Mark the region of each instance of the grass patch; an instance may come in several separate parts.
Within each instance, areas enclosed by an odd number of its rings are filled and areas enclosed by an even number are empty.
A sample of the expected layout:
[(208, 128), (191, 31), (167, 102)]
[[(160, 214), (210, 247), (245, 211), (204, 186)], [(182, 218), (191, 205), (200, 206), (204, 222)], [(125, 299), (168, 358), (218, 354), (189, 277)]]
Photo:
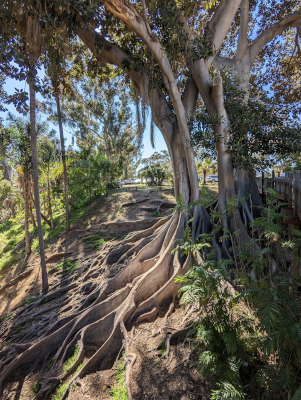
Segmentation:
[(52, 395), (51, 400), (61, 400), (61, 399), (67, 390), (68, 388), (68, 384), (67, 383), (60, 385), (56, 390), (56, 392)]
[(37, 381), (33, 384), (32, 389), (35, 394), (39, 392), (41, 388), (41, 384), (40, 381)]
[(45, 373), (49, 372), (53, 365), (54, 365), (55, 359), (56, 358), (52, 358), (47, 364), (44, 369), (44, 373)]
[(23, 249), (16, 250), (16, 246), (21, 242), (25, 240), (25, 237), (23, 224), (21, 224), (16, 220), (11, 220), (3, 222), (0, 226), (0, 271), (1, 271), (10, 266), (18, 260), (20, 260), (23, 253)]
[(49, 299), (46, 295), (39, 303), (39, 305), (41, 305), (45, 304), (49, 302)]
[(158, 211), (154, 210), (155, 211), (152, 211), (151, 215), (154, 217), (160, 217), (161, 215)]
[(165, 354), (167, 350), (166, 344), (164, 341), (160, 347), (159, 351), (160, 355), (160, 357), (163, 357)]
[(86, 244), (89, 250), (93, 250), (104, 245), (106, 242), (106, 241), (100, 234), (96, 234), (88, 238), (84, 239), (84, 241)]
[[(22, 260), (24, 258), (25, 248), (24, 216), (24, 211), (18, 213), (16, 219), (11, 219), (0, 224), (0, 272)], [(46, 247), (52, 239), (58, 236), (65, 228), (65, 214), (64, 209), (60, 208), (56, 211), (54, 218), (54, 229), (53, 229), (43, 221), (42, 224), (44, 236), (45, 244)], [(37, 227), (34, 229), (30, 222), (29, 227), (29, 232), (31, 240), (31, 246), (33, 250), (39, 251), (39, 245)], [(0, 279), (4, 277), (5, 273), (0, 277)]]
[(31, 296), (32, 297), (29, 297), (23, 300), (23, 304), (24, 306), (32, 303), (36, 300), (36, 298)]
[(26, 320), (22, 321), (15, 329), (15, 332), (18, 333), (22, 331), (26, 324)]
[(79, 352), (79, 347), (78, 345), (74, 348), (73, 355), (64, 363), (63, 368), (63, 372), (67, 372), (72, 366), (78, 358)]
[(12, 319), (13, 315), (14, 314), (9, 314), (7, 315), (0, 320), (0, 325), (4, 323), (4, 322), (9, 320)]
[(91, 203), (90, 203), (75, 210), (71, 212), (70, 221), (71, 225), (72, 224), (80, 220), (89, 210), (95, 201)]
[(73, 271), (79, 264), (78, 262), (74, 262), (70, 260), (66, 259), (65, 259), (54, 268), (50, 271), (49, 272), (50, 275), (54, 274), (54, 273), (59, 271), (62, 270), (62, 272), (66, 272), (69, 273)]
[(110, 398), (114, 400), (128, 400), (128, 397), (126, 388), (124, 380), (125, 371), (124, 360), (123, 362), (124, 353), (122, 357), (118, 362), (117, 361), (115, 375), (117, 379), (117, 385), (113, 387), (111, 392), (110, 394)]
[[(61, 400), (61, 399), (67, 390), (69, 386), (69, 384), (67, 383), (63, 383), (65, 384), (62, 384), (57, 388), (55, 393), (52, 395), (51, 400)], [(74, 376), (79, 372), (83, 365), (83, 363), (81, 363), (72, 375), (73, 376)], [(69, 362), (71, 359), (68, 360), (68, 361)], [(73, 361), (73, 362), (74, 363), (76, 360)], [(72, 365), (71, 363), (70, 367)], [(65, 372), (68, 370), (64, 371)], [(72, 391), (72, 388), (71, 389)]]

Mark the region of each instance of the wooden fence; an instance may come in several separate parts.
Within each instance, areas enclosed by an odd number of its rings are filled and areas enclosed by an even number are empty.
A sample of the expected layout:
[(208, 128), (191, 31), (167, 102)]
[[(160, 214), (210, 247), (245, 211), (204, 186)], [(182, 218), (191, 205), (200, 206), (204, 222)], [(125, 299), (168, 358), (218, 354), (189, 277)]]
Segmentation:
[(274, 189), (279, 195), (282, 200), (290, 204), (294, 210), (296, 215), (298, 215), (301, 221), (301, 170), (293, 171), (285, 172), (285, 176), (275, 177), (274, 172), (272, 178), (266, 178), (263, 173), (262, 176), (257, 176), (256, 179), (258, 187), (261, 192), (266, 190), (269, 187)]

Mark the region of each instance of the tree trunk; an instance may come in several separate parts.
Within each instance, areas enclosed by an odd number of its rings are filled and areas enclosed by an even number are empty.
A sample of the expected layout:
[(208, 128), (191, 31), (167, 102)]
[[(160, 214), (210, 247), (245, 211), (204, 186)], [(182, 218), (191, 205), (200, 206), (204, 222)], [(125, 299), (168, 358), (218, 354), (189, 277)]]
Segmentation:
[[(224, 228), (225, 232), (230, 228), (232, 234), (235, 234), (235, 242), (238, 247), (241, 242), (249, 243), (250, 237), (242, 220), (237, 202), (237, 193), (235, 189), (235, 185), (231, 155), (228, 149), (228, 145), (230, 138), (230, 124), (224, 104), (224, 97), (222, 79), (220, 76), (216, 76), (213, 81), (212, 94), (212, 100), (211, 111), (220, 117), (220, 122), (215, 125), (215, 134), (218, 139), (216, 143), (219, 180), (218, 178), (219, 185), (218, 200), (219, 210), (222, 216)], [(233, 204), (228, 211), (226, 205), (230, 204), (230, 199)]]
[(62, 156), (63, 169), (64, 181), (65, 204), (66, 222), (66, 230), (69, 231), (70, 229), (70, 224), (69, 203), (69, 195), (68, 182), (68, 178), (66, 162), (66, 158), (65, 147), (63, 129), (60, 104), (59, 96), (57, 94), (56, 96), (56, 102), (57, 108), (58, 122), (60, 135), (60, 139)]
[(27, 173), (24, 173), (24, 178), (23, 182), (24, 188), (23, 187), (24, 195), (24, 199), (25, 219), (25, 237), (26, 251), (27, 255), (31, 253), (31, 247), (29, 233), (29, 208), (30, 210), (29, 203), (29, 179)]
[(48, 290), (48, 283), (47, 270), (45, 256), (44, 243), (42, 226), (40, 205), (39, 184), (37, 154), (36, 131), (35, 122), (36, 124), (35, 111), (36, 104), (35, 101), (35, 78), (36, 72), (35, 68), (32, 63), (29, 73), (28, 81), (30, 92), (30, 122), (31, 128), (30, 132), (31, 136), (32, 166), (33, 179), (34, 183), (34, 194), (36, 213), (37, 223), (38, 227), (39, 245), (41, 262), (42, 276), (42, 290), (45, 294)]
[[(249, 193), (250, 197), (249, 203), (252, 208), (252, 213), (246, 210), (249, 215), (245, 216), (250, 220), (261, 215), (261, 211), (263, 207), (262, 200), (256, 183), (254, 171), (242, 169), (237, 169), (235, 176), (235, 183), (238, 197), (245, 198)], [(237, 79), (239, 89), (240, 89), (243, 95), (243, 100), (246, 105), (249, 99), (250, 85), (250, 68), (248, 62), (246, 63), (242, 60), (236, 59), (236, 69), (234, 70), (234, 74)], [(246, 132), (245, 138), (246, 142), (248, 140)]]
[(1, 160), (3, 161), (0, 161), (0, 165), (4, 166), (3, 167), (3, 179), (10, 181), (10, 168), (6, 161), (5, 160)]
[(36, 228), (36, 223), (34, 217), (33, 212), (31, 207), (29, 207), (29, 211), (32, 224), (34, 229)]
[(124, 178), (125, 180), (128, 179), (128, 163), (126, 160), (124, 168)]
[(52, 210), (51, 200), (50, 189), (49, 169), (49, 167), (48, 166), (47, 181), (47, 189), (48, 207), (48, 216), (50, 216), (51, 228), (55, 227), (54, 226)]
[(205, 170), (203, 170), (203, 184), (206, 185), (206, 179), (207, 171)]

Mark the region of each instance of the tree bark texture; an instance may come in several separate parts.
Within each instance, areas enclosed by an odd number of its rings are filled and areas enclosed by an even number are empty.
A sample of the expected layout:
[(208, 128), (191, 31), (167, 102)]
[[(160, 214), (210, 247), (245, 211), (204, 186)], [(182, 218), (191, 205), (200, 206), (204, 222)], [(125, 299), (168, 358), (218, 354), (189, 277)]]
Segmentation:
[(57, 111), (59, 130), (60, 134), (60, 138), (62, 157), (63, 168), (64, 182), (65, 205), (66, 221), (66, 230), (69, 231), (70, 229), (70, 222), (69, 201), (69, 195), (68, 176), (66, 162), (66, 156), (64, 138), (63, 128), (62, 121), (60, 104), (60, 100), (58, 95), (56, 95), (56, 99)]
[(36, 72), (35, 67), (31, 65), (28, 78), (28, 82), (30, 91), (30, 119), (31, 131), (30, 129), (31, 137), (32, 165), (32, 169), (34, 186), (34, 194), (36, 213), (37, 222), (38, 228), (39, 244), (41, 264), (42, 274), (42, 288), (44, 294), (48, 291), (48, 283), (47, 270), (45, 256), (44, 243), (42, 226), (40, 205), (39, 186), (37, 152), (36, 131), (35, 122), (36, 124), (35, 111), (36, 104), (35, 99), (35, 78)]
[(30, 215), (29, 208), (29, 182), (28, 175), (25, 171), (24, 174), (23, 187), (24, 195), (24, 199), (25, 219), (25, 237), (26, 253), (29, 254), (31, 253), (31, 247), (29, 233), (29, 213)]

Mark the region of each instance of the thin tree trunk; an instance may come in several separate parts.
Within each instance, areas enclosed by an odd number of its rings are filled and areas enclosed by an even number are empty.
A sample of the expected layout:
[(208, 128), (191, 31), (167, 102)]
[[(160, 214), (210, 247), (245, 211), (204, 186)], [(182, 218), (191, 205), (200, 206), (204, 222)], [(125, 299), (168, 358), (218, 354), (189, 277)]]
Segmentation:
[(66, 224), (66, 230), (69, 231), (70, 229), (70, 224), (69, 203), (69, 195), (68, 182), (68, 178), (66, 162), (66, 158), (65, 147), (63, 130), (61, 113), (59, 96), (57, 94), (56, 96), (56, 101), (57, 109), (58, 121), (60, 136), (61, 147), (62, 157), (63, 168), (64, 182), (65, 202)]
[(32, 167), (34, 186), (34, 193), (36, 213), (38, 229), (39, 242), (40, 256), (41, 260), (42, 278), (42, 290), (45, 294), (48, 290), (48, 281), (46, 264), (45, 255), (43, 234), (41, 218), (39, 187), (38, 167), (37, 156), (36, 130), (35, 125), (35, 109), (36, 105), (35, 100), (35, 79), (36, 71), (33, 65), (33, 61), (31, 61), (31, 65), (29, 73), (28, 81), (30, 92), (30, 110), (31, 140), (32, 162)]
[(24, 193), (24, 198), (25, 218), (25, 237), (26, 251), (27, 255), (31, 253), (31, 247), (29, 233), (29, 192), (29, 181), (28, 177), (26, 173), (24, 173), (24, 183), (23, 181), (24, 189), (23, 187)]
[(6, 161), (2, 160), (4, 161), (0, 161), (0, 165), (4, 166), (3, 167), (3, 179), (10, 181), (10, 177), (9, 166)]
[(29, 210), (31, 218), (32, 223), (34, 228), (36, 228), (36, 223), (34, 218), (33, 209), (34, 201), (31, 189), (32, 185), (31, 181), (29, 181), (28, 191), (29, 205)]
[(128, 179), (128, 163), (126, 160), (124, 168), (124, 178), (125, 180)]
[(48, 206), (48, 215), (50, 216), (51, 228), (55, 227), (54, 226), (52, 210), (51, 202), (50, 189), (49, 171), (49, 167), (48, 165), (47, 178), (47, 188)]
[(29, 211), (31, 219), (32, 224), (34, 229), (36, 228), (36, 224), (32, 210), (32, 209), (33, 208), (29, 207)]

